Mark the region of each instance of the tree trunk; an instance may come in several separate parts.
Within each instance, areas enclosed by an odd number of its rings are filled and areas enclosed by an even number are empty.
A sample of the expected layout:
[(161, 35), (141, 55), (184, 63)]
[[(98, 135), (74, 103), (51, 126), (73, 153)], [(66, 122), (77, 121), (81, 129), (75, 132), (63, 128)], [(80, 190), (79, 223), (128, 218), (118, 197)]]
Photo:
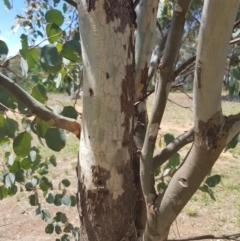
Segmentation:
[(78, 203), (80, 219), (80, 240), (97, 241), (137, 240), (137, 233), (135, 229), (135, 220), (136, 192), (132, 167), (133, 143), (133, 106), (135, 67), (134, 50), (134, 28), (135, 17), (131, 0), (107, 1), (102, 0), (96, 1), (90, 1), (78, 0), (83, 66), (83, 107), (82, 130), (80, 142), (80, 160), (78, 169), (79, 187), (78, 195), (79, 199)]
[(238, 7), (239, 1), (237, 0), (230, 1), (218, 0), (205, 0), (201, 22), (200, 32), (198, 40), (198, 46), (196, 64), (196, 70), (194, 82), (194, 109), (195, 137), (193, 145), (184, 162), (179, 169), (174, 175), (164, 193), (158, 195), (154, 200), (153, 204), (149, 205), (147, 226), (144, 235), (144, 241), (159, 241), (166, 240), (171, 225), (191, 197), (197, 190), (209, 171), (210, 171), (226, 144), (228, 135), (228, 120), (221, 114), (221, 90), (226, 62), (229, 40), (230, 40), (232, 28)]

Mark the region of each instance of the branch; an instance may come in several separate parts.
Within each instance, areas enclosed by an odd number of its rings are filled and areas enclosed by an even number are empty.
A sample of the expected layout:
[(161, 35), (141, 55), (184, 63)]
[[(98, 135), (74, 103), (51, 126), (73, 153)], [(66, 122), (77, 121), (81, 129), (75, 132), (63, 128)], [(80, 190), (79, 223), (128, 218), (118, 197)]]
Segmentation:
[[(178, 52), (183, 34), (183, 32), (185, 21), (185, 16), (191, 1), (189, 0), (178, 0), (175, 4), (181, 6), (181, 11), (179, 12), (177, 8), (174, 12), (169, 31), (167, 38), (166, 46), (164, 50), (163, 56), (159, 67), (160, 77), (156, 91), (155, 101), (152, 110), (152, 116), (151, 116), (148, 124), (143, 147), (142, 150), (141, 160), (140, 164), (141, 180), (143, 192), (146, 197), (153, 195), (155, 193), (153, 176), (152, 175), (152, 164), (153, 154), (157, 137), (159, 126), (161, 122), (166, 105), (168, 96), (172, 82), (174, 78), (173, 68)], [(151, 202), (151, 200), (146, 200), (147, 202)], [(145, 231), (148, 229), (146, 227)]]
[(31, 110), (33, 114), (37, 115), (39, 118), (47, 122), (56, 127), (69, 131), (73, 133), (79, 138), (80, 138), (81, 127), (80, 123), (73, 119), (65, 117), (55, 114), (49, 110), (31, 96), (24, 90), (20, 87), (13, 81), (12, 80), (1, 73), (0, 74), (0, 85), (8, 91), (18, 100)]
[(228, 136), (226, 143), (227, 145), (240, 131), (240, 112), (239, 114), (233, 115), (228, 116), (227, 118), (227, 122)]
[(185, 62), (174, 72), (174, 76), (176, 77), (181, 74), (181, 72), (185, 70), (190, 64), (194, 63), (196, 59), (196, 55), (195, 55), (190, 58)]
[(65, 2), (74, 7), (77, 8), (77, 2), (73, 0), (64, 0)]
[(237, 234), (225, 235), (208, 235), (196, 236), (183, 238), (175, 239), (167, 239), (167, 241), (185, 241), (196, 240), (213, 239), (221, 239), (234, 240), (238, 240), (239, 236), (240, 238), (240, 233), (235, 233)]
[(240, 19), (238, 20), (234, 23), (233, 30), (239, 26), (240, 24)]
[(239, 42), (240, 40), (240, 38), (237, 38), (232, 40), (231, 39), (230, 44), (234, 44)]
[(178, 151), (184, 146), (192, 142), (194, 138), (194, 128), (191, 128), (191, 129), (185, 132), (181, 135), (176, 138), (171, 142), (156, 155), (153, 159), (153, 170), (154, 170), (165, 163), (170, 157)]

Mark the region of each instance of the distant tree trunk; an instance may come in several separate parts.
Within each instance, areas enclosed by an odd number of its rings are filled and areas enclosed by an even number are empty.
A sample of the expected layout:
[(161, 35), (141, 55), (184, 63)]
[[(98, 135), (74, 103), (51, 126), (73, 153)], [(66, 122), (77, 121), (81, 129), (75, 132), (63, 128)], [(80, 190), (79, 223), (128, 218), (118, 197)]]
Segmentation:
[(133, 149), (133, 114), (135, 66), (134, 49), (134, 28), (135, 16), (132, 6), (131, 0), (113, 1), (90, 1), (78, 0), (83, 66), (83, 108), (82, 131), (80, 143), (80, 160), (78, 169), (79, 187), (79, 202), (81, 241), (98, 241), (137, 240), (137, 233), (135, 229), (135, 221), (136, 191), (134, 184), (132, 167)]

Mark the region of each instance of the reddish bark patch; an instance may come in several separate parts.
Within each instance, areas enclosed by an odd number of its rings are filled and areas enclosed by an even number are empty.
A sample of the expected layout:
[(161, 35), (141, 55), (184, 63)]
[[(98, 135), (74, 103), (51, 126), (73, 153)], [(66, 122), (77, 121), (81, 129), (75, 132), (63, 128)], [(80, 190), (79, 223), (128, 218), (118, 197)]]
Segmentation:
[(95, 10), (95, 4), (97, 0), (87, 0), (88, 10), (89, 13), (91, 10)]
[(110, 77), (108, 72), (106, 72), (106, 79), (109, 79)]
[(195, 132), (195, 139), (198, 146), (204, 146), (212, 153), (223, 149), (225, 145), (227, 137), (227, 132), (225, 126), (225, 125), (220, 124), (216, 124), (216, 123), (213, 119), (209, 119), (208, 122), (199, 121), (198, 124), (198, 132)]
[(92, 88), (89, 88), (89, 91), (90, 97), (94, 96), (94, 92), (93, 92)]
[[(80, 207), (79, 211), (81, 215), (81, 223), (80, 227), (81, 231), (81, 240), (86, 241), (98, 241), (106, 240), (108, 241), (125, 240), (137, 241), (134, 221), (135, 217), (134, 210), (135, 212), (136, 195), (133, 183), (133, 176), (129, 160), (126, 165), (121, 166), (117, 168), (119, 174), (123, 175), (123, 185), (124, 193), (115, 200), (112, 195), (106, 187), (106, 182), (110, 177), (110, 172), (98, 166), (92, 166), (92, 173), (94, 180), (95, 178), (94, 184), (98, 187), (94, 190), (88, 190), (84, 184), (84, 177), (79, 184)], [(100, 181), (102, 185), (98, 185)]]
[(92, 169), (93, 182), (97, 188), (98, 187), (106, 188), (106, 181), (110, 178), (110, 174), (109, 171), (108, 171), (103, 168), (99, 166), (93, 166), (91, 167)]
[[(128, 55), (129, 59), (132, 55), (133, 62), (132, 60), (132, 64), (127, 65), (125, 68), (126, 68), (126, 72), (125, 79), (123, 79), (122, 84), (121, 105), (121, 110), (125, 115), (125, 119), (121, 126), (125, 126), (124, 138), (122, 143), (123, 147), (128, 145), (132, 142), (133, 132), (133, 123), (134, 103), (134, 84), (135, 70), (134, 53), (134, 49), (132, 36), (130, 36), (129, 41), (130, 41), (128, 51)], [(132, 119), (132, 123), (130, 123), (131, 117)]]
[(103, 7), (106, 13), (106, 22), (108, 23), (115, 20), (115, 18), (120, 19), (120, 24), (115, 30), (115, 32), (119, 32), (124, 33), (125, 31), (126, 26), (129, 24), (131, 27), (136, 25), (136, 15), (135, 11), (133, 7), (133, 4), (131, 0), (105, 0), (104, 3)]

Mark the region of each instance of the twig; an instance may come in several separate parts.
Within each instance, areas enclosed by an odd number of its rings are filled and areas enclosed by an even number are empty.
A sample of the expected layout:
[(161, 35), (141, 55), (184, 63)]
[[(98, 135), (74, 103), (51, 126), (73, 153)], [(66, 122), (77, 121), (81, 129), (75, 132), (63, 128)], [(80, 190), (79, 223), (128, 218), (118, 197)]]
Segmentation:
[(178, 86), (177, 89), (178, 90), (185, 94), (188, 98), (192, 100), (193, 98), (180, 88)]
[(176, 105), (182, 108), (189, 109), (192, 111), (191, 106), (183, 106), (179, 104), (177, 104), (177, 103), (173, 101), (168, 98), (168, 101), (171, 102), (171, 103)]
[(185, 132), (176, 138), (165, 147), (156, 155), (154, 156), (153, 161), (153, 170), (156, 170), (156, 168), (164, 164), (172, 155), (176, 153), (184, 146), (194, 141), (194, 128), (191, 128), (191, 129)]
[(223, 235), (208, 235), (196, 236), (183, 238), (173, 239), (167, 239), (167, 241), (185, 241), (196, 240), (213, 239), (221, 239), (234, 240), (238, 240), (239, 236), (240, 238), (240, 233), (235, 233), (237, 234)]
[(7, 223), (9, 224), (0, 225), (0, 228), (3, 227), (13, 224), (11, 223)]
[(234, 44), (239, 42), (240, 40), (240, 38), (237, 38), (232, 40), (231, 39), (230, 44)]
[(239, 26), (240, 24), (240, 19), (238, 20), (234, 23), (233, 30)]
[(83, 70), (81, 73), (80, 83), (79, 81), (79, 87), (77, 92), (76, 97), (74, 104), (74, 108), (75, 108), (77, 101), (78, 98), (77, 98), (79, 95), (82, 81), (83, 77)]

